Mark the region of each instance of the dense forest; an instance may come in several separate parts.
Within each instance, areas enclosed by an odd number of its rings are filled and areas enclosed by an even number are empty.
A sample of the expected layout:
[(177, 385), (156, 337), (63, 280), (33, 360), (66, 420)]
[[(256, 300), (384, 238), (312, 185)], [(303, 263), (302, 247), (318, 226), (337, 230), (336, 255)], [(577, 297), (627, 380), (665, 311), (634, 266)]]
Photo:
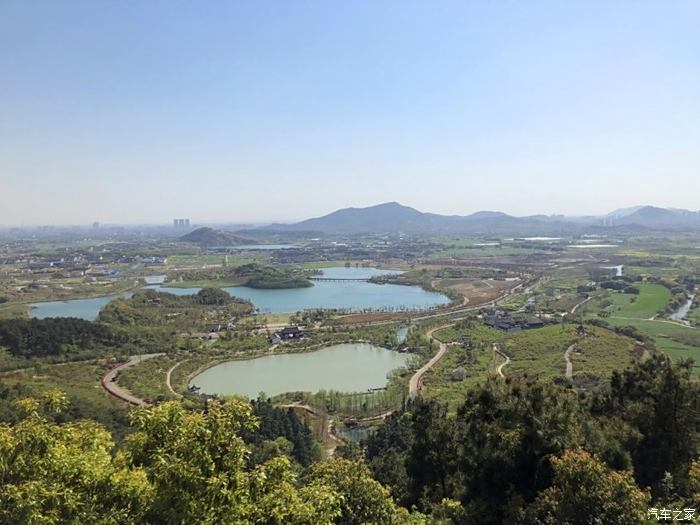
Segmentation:
[(116, 334), (106, 326), (75, 318), (51, 318), (47, 319), (34, 319), (0, 320), (0, 347), (3, 347), (14, 356), (32, 356), (37, 357), (54, 356), (69, 352), (74, 349), (90, 349), (113, 346), (124, 342), (123, 338)]
[(61, 318), (0, 320), (0, 370), (8, 370), (40, 363), (54, 363), (106, 357), (124, 356), (143, 352), (143, 348), (149, 348), (152, 352), (165, 351), (173, 348), (175, 342), (164, 330), (143, 328), (127, 330), (118, 326), (101, 323), (96, 323), (76, 318), (65, 317)]
[(494, 379), (471, 391), (456, 414), (449, 414), (445, 406), (435, 402), (416, 403), (393, 415), (367, 441), (364, 451), (349, 446), (345, 453), (350, 456), (365, 455), (375, 478), (388, 487), (400, 505), (430, 513), (443, 506), (446, 498), (454, 502), (455, 521), (459, 523), (638, 523), (644, 520), (647, 506), (678, 508), (695, 507), (699, 490), (698, 434), (698, 385), (690, 380), (689, 365), (674, 366), (666, 357), (656, 356), (630, 369), (613, 375), (607, 387), (588, 395), (526, 378)]

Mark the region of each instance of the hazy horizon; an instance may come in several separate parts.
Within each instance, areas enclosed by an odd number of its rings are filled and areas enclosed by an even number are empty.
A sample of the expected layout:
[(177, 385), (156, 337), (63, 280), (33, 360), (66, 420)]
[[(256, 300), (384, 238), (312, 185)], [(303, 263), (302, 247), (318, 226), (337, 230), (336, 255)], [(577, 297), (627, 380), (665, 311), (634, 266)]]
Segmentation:
[[(65, 227), (90, 227), (97, 222), (100, 227), (119, 226), (134, 227), (138, 226), (157, 227), (173, 227), (172, 218), (158, 221), (146, 222), (111, 221), (107, 222), (95, 221), (66, 223), (28, 223), (6, 224), (0, 223), (0, 227), (42, 227), (46, 226)], [(290, 224), (327, 215), (339, 209), (331, 209), (317, 215), (313, 215), (287, 220), (279, 220), (273, 219), (254, 221), (214, 220), (200, 220), (189, 217), (177, 217), (190, 219), (190, 228), (212, 226), (258, 227), (275, 223)], [(601, 217), (625, 208), (616, 208), (602, 214), (529, 214), (533, 215), (548, 215), (552, 216), (559, 215), (563, 216), (567, 219), (574, 219), (588, 217)], [(482, 210), (469, 210), (449, 215), (467, 216), (477, 212), (502, 212), (515, 217), (525, 217), (529, 215), (521, 215), (511, 214), (503, 210), (480, 209)], [(346, 208), (360, 208), (371, 207), (391, 203), (396, 203), (396, 201), (379, 202), (365, 206), (349, 206)], [(403, 206), (407, 206), (425, 213), (436, 213), (440, 215), (446, 215), (433, 210), (421, 209), (402, 203), (397, 203)], [(688, 211), (700, 213), (700, 209), (689, 209)], [(655, 205), (646, 203), (639, 206), (649, 206), (656, 207)], [(667, 207), (671, 209), (679, 209), (674, 207)]]
[(338, 209), (394, 201), (428, 212), (457, 216), (490, 209), (520, 216), (536, 214), (601, 215), (616, 209), (644, 204), (698, 210), (700, 176), (700, 2), (465, 3), (461, 2), (301, 3), (123, 3), (12, 1), (0, 5), (0, 224), (168, 224), (176, 217), (189, 217), (195, 224), (290, 222), (323, 215)]

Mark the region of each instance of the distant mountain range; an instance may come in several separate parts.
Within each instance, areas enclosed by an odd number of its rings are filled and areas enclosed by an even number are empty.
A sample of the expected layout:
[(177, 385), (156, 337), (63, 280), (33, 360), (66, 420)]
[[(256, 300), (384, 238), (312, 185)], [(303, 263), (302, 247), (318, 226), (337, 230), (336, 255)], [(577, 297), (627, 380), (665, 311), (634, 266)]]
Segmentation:
[(654, 229), (667, 229), (678, 230), (689, 229), (691, 230), (700, 229), (700, 212), (687, 210), (653, 207), (655, 206), (640, 206), (635, 208), (629, 208), (629, 213), (620, 213), (628, 210), (619, 210), (611, 215), (606, 216), (603, 223), (609, 225), (636, 225)]
[(644, 206), (616, 210), (605, 216), (573, 217), (538, 215), (517, 217), (496, 211), (481, 211), (465, 216), (425, 213), (395, 202), (391, 202), (363, 208), (344, 208), (318, 218), (312, 218), (293, 224), (273, 224), (262, 228), (269, 231), (291, 232), (348, 233), (370, 233), (391, 232), (424, 233), (527, 234), (552, 233), (572, 233), (602, 228), (678, 230), (700, 230), (700, 212)]

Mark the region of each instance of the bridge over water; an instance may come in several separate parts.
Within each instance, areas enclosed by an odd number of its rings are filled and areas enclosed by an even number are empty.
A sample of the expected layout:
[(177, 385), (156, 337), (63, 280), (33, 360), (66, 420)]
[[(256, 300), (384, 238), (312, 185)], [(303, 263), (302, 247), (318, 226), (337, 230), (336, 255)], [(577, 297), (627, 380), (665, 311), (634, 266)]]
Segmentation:
[(368, 278), (340, 278), (318, 277), (309, 277), (309, 279), (313, 281), (336, 282), (368, 282), (371, 280)]

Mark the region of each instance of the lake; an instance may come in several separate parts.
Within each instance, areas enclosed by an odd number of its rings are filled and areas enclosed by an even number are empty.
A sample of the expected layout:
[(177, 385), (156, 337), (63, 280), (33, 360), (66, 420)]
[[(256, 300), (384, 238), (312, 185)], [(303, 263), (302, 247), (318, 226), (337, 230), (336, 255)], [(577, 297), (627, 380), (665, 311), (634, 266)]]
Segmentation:
[(274, 396), (285, 392), (331, 390), (346, 392), (362, 392), (372, 388), (380, 388), (386, 385), (388, 372), (406, 365), (409, 355), (362, 343), (336, 345), (305, 353), (272, 355), (251, 359), (225, 362), (208, 369), (192, 379), (191, 383), (199, 387), (202, 393), (226, 395), (237, 394), (255, 399), (261, 391), (268, 396)]
[(118, 297), (128, 298), (133, 294), (125, 293), (120, 295), (114, 295), (85, 299), (34, 303), (30, 305), (30, 317), (35, 318), (42, 319), (50, 317), (74, 317), (89, 320), (96, 320), (100, 310), (108, 303), (112, 300)]
[[(356, 311), (365, 310), (421, 310), (450, 303), (449, 298), (440, 293), (427, 291), (418, 286), (410, 286), (386, 284), (381, 285), (362, 281), (315, 281), (313, 287), (288, 289), (256, 289), (243, 286), (222, 288), (232, 295), (249, 300), (263, 313), (274, 313), (293, 312), (309, 309), (344, 309)], [(98, 297), (100, 298), (37, 303), (31, 305), (30, 316), (38, 318), (53, 317), (77, 317), (90, 320), (96, 319), (101, 308), (117, 296)], [(398, 270), (388, 270), (372, 268), (339, 267), (322, 269), (321, 277), (336, 279), (367, 279), (373, 276), (402, 273)], [(173, 288), (161, 287), (162, 291), (176, 295), (189, 295), (198, 292), (201, 288)], [(159, 288), (163, 276), (150, 276), (146, 280), (150, 289)], [(130, 297), (129, 293), (121, 297)]]
[[(314, 287), (286, 289), (258, 289), (242, 286), (223, 288), (229, 293), (237, 297), (249, 300), (263, 313), (277, 313), (292, 312), (310, 309), (344, 309), (356, 311), (363, 310), (421, 310), (450, 303), (449, 298), (440, 293), (427, 291), (418, 286), (410, 286), (386, 284), (381, 285), (360, 281), (314, 281)], [(385, 270), (373, 268), (339, 267), (335, 268), (323, 268), (320, 277), (332, 279), (367, 279), (373, 276), (402, 273), (397, 270)], [(200, 288), (163, 288), (163, 291), (180, 295), (196, 293)]]
[[(128, 298), (132, 296), (132, 292), (126, 292), (122, 294), (111, 295), (93, 298), (34, 303), (30, 305), (30, 317), (41, 319), (51, 317), (74, 317), (89, 320), (96, 320), (101, 309), (108, 303), (117, 297)], [(143, 277), (145, 283), (147, 288), (152, 288), (160, 286), (164, 281), (166, 276), (163, 274)]]

